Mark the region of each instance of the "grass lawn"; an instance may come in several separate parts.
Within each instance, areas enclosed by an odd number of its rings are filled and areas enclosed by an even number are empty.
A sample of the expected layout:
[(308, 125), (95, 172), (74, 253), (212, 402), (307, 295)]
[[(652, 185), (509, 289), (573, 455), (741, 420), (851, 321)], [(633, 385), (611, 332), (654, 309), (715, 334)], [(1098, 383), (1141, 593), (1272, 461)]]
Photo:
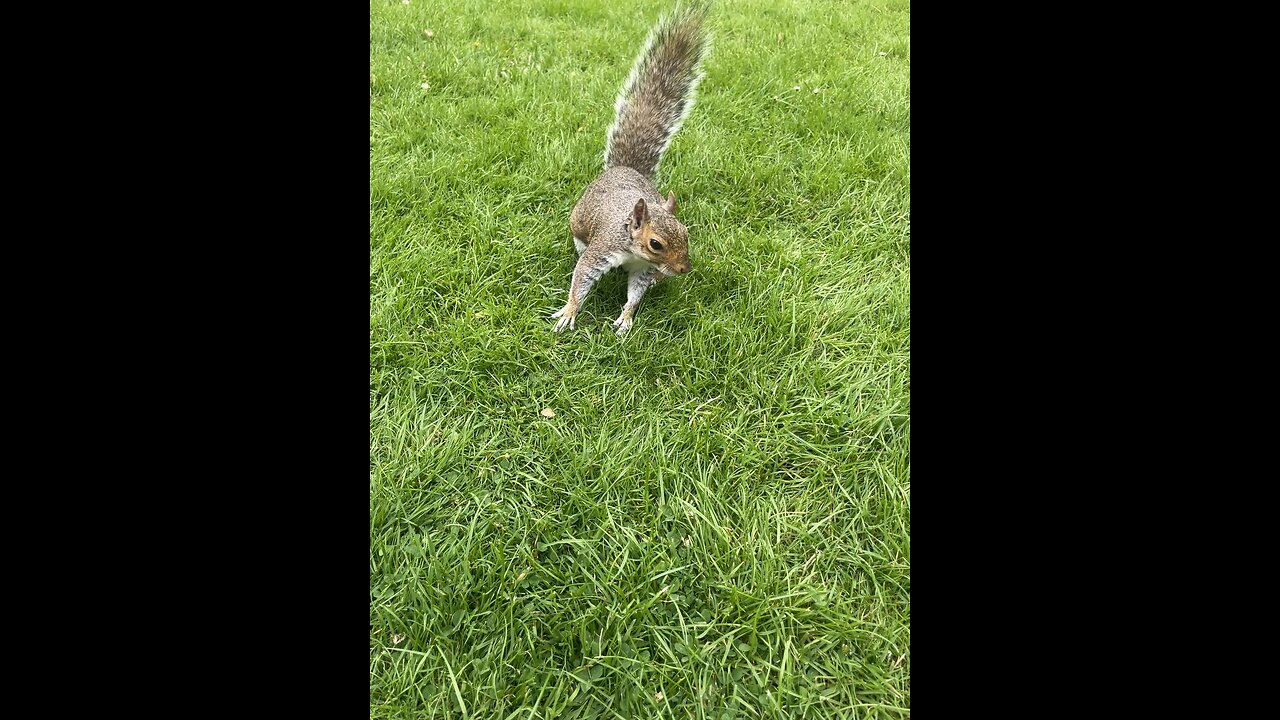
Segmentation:
[(907, 717), (910, 713), (910, 6), (908, 0), (720, 0), (709, 17), (714, 40), (696, 105), (664, 159), (658, 185), (677, 194), (677, 215), (690, 229), (692, 272), (649, 291), (625, 340), (609, 327), (625, 300), (625, 273), (610, 272), (587, 297), (574, 331), (554, 335), (550, 315), (563, 305), (575, 259), (568, 212), (599, 171), (615, 96), (651, 24), (672, 0), (376, 1), (370, 3), (370, 638), (370, 717), (603, 718)]

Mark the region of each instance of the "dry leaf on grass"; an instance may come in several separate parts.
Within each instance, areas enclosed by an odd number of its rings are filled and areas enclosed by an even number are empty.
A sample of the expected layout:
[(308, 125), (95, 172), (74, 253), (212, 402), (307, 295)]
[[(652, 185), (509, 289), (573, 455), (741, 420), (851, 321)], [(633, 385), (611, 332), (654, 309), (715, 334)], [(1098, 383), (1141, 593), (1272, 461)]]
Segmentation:
[(545, 408), (540, 411), (540, 415), (547, 418), (552, 418), (555, 416), (555, 412), (549, 408)]

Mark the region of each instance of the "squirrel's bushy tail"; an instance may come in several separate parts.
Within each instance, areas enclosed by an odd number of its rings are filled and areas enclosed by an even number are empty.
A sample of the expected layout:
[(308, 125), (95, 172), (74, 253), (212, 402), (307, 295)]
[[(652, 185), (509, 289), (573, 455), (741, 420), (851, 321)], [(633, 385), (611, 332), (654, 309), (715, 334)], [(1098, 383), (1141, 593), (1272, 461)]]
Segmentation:
[(619, 165), (631, 167), (647, 177), (653, 178), (663, 154), (694, 104), (696, 88), (701, 77), (701, 62), (708, 49), (708, 37), (703, 28), (709, 6), (701, 4), (678, 8), (660, 19), (650, 32), (616, 101), (616, 117), (608, 132), (604, 163), (606, 169)]

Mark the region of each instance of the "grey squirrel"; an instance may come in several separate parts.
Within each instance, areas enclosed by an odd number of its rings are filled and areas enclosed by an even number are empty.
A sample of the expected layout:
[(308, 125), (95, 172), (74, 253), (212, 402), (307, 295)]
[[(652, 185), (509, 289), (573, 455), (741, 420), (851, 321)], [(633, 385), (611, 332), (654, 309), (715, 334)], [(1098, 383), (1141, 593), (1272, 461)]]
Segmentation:
[(708, 37), (704, 29), (707, 5), (678, 8), (655, 23), (615, 102), (616, 118), (608, 131), (603, 173), (588, 186), (570, 214), (570, 228), (579, 257), (574, 270), (567, 303), (551, 317), (559, 319), (553, 330), (573, 329), (579, 307), (595, 282), (613, 267), (624, 267), (629, 274), (626, 304), (613, 324), (620, 336), (631, 328), (635, 309), (645, 292), (661, 279), (689, 272), (688, 229), (674, 216), (675, 193), (662, 197), (653, 180), (662, 156), (694, 104), (695, 92), (701, 76), (701, 63), (708, 50)]

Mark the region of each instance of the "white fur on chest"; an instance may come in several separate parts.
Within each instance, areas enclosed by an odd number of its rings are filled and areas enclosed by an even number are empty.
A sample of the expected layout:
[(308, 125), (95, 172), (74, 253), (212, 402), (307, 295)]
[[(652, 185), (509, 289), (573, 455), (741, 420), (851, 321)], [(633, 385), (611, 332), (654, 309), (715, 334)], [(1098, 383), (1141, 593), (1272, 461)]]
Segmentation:
[(607, 259), (610, 264), (611, 268), (621, 267), (629, 272), (637, 270), (646, 270), (654, 266), (654, 264), (643, 258), (627, 252), (613, 252), (608, 255)]

